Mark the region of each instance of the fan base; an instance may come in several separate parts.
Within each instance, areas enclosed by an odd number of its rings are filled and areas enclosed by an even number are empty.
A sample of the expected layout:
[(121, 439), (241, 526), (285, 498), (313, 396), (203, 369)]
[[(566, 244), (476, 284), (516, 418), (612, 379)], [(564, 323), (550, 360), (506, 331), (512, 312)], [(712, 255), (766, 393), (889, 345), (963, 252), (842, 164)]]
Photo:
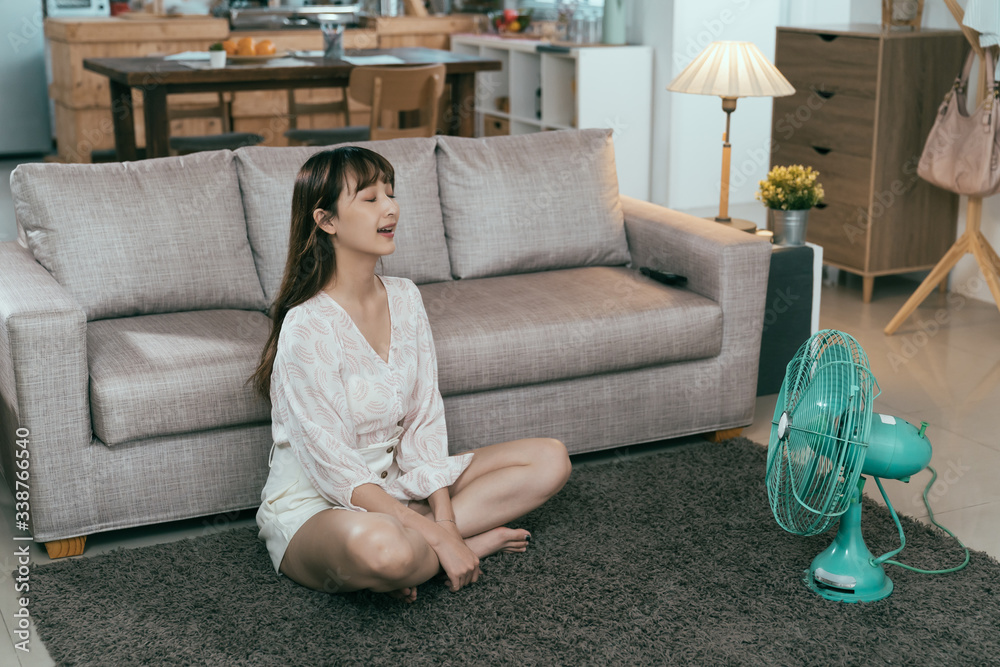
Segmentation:
[(851, 603), (856, 602), (870, 602), (880, 600), (889, 596), (893, 589), (893, 584), (889, 576), (884, 576), (882, 586), (864, 590), (841, 589), (820, 584), (815, 581), (811, 570), (805, 570), (803, 580), (807, 587), (815, 593), (828, 600)]
[(805, 574), (805, 582), (810, 589), (826, 599), (844, 602), (867, 602), (883, 599), (892, 592), (893, 585), (881, 564), (875, 564), (873, 556), (864, 543), (861, 530), (861, 505), (859, 501), (865, 478), (861, 477), (853, 498), (846, 512), (841, 516), (839, 528), (832, 544), (814, 559)]

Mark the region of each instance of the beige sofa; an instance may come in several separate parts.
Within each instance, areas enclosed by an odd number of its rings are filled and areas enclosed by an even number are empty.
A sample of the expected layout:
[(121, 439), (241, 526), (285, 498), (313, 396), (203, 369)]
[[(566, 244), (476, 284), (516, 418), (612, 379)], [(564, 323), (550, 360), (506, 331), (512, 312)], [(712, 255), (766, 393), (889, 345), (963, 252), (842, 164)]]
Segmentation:
[[(92, 165), (26, 164), (10, 176), (21, 239), (0, 244), (0, 464), (12, 491), (19, 475), (30, 488), (30, 528), (36, 540), (79, 551), (86, 534), (257, 506), (266, 476), (271, 406), (244, 384), (255, 366), (270, 326), (266, 312), (277, 291), (285, 265), (292, 184), (298, 168), (317, 148), (251, 148), (120, 164)], [(752, 419), (770, 247), (755, 237), (657, 206), (618, 196), (612, 141), (607, 130), (583, 130), (486, 139), (442, 137), (369, 143), (396, 167), (396, 194), (402, 210), (395, 253), (384, 259), (383, 273), (408, 277), (418, 284), (433, 328), (452, 453), (524, 436), (555, 436), (577, 453), (747, 425)], [(687, 275), (685, 289), (664, 286), (638, 274), (639, 265)]]

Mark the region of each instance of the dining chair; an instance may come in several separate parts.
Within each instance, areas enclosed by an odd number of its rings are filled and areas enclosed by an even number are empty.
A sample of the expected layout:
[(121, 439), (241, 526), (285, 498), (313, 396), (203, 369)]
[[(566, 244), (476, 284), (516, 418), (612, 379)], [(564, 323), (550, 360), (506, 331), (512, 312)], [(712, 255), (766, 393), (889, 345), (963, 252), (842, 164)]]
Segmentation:
[[(289, 92), (289, 109), (293, 117), (303, 113), (335, 113), (342, 114), (346, 127), (314, 129), (292, 128), (284, 134), (290, 141), (313, 146), (404, 137), (432, 137), (437, 131), (440, 100), (444, 90), (445, 65), (440, 64), (413, 66), (357, 66), (351, 72), (348, 86), (342, 100), (317, 104), (296, 102), (293, 93)], [(418, 125), (404, 128), (383, 126), (381, 119), (385, 111), (392, 112), (416, 112), (419, 116)], [(349, 98), (370, 107), (368, 125), (350, 125)]]
[[(284, 134), (292, 145), (303, 145), (316, 146), (370, 140), (370, 130), (368, 125), (351, 125), (351, 117), (348, 96), (348, 88), (345, 86), (336, 88), (341, 92), (341, 99), (330, 102), (303, 102), (297, 101), (294, 89), (288, 89), (289, 129)], [(338, 115), (344, 123), (344, 127), (320, 128), (298, 128), (298, 117), (304, 114), (327, 114)]]
[[(445, 84), (445, 64), (400, 67), (394, 66), (360, 66), (352, 69), (349, 81), (349, 91), (352, 98), (370, 107), (370, 136), (372, 140), (412, 137), (431, 137), (437, 134), (439, 107)], [(385, 111), (396, 112), (419, 112), (418, 125), (404, 128), (383, 126), (381, 120)]]
[[(232, 132), (231, 105), (219, 91), (216, 104), (205, 104), (184, 107), (168, 106), (167, 114), (169, 121), (191, 118), (218, 118), (223, 132), (209, 135), (175, 136), (169, 138), (170, 155), (187, 155), (196, 152), (227, 149), (234, 150), (240, 147), (256, 145), (264, 141), (264, 137), (254, 132)], [(117, 162), (116, 149), (91, 151), (91, 162)], [(145, 150), (140, 147), (137, 151), (137, 159), (145, 159)]]

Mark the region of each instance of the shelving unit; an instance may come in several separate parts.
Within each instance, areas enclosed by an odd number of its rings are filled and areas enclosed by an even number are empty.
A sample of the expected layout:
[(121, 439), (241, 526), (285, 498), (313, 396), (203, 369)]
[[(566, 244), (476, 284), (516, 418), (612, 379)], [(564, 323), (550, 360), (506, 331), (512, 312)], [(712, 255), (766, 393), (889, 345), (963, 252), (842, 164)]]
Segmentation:
[[(536, 50), (540, 42), (479, 35), (454, 34), (451, 40), (451, 51), (499, 60), (503, 63), (502, 71), (477, 74), (476, 107), (476, 135), (484, 136), (484, 116), (506, 120), (511, 135), (575, 128), (612, 128), (620, 193), (645, 200), (649, 200), (652, 109), (652, 48), (645, 46), (581, 46), (564, 53), (540, 52)], [(508, 102), (505, 110), (499, 103), (505, 97)]]

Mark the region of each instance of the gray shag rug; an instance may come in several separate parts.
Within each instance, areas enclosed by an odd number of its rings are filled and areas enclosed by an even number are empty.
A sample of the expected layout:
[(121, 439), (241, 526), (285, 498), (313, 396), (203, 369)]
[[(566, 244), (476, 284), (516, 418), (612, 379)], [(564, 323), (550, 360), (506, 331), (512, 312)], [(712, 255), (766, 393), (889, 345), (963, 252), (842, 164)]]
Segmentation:
[[(825, 601), (806, 589), (801, 575), (814, 556), (829, 545), (834, 533), (804, 539), (785, 532), (772, 519), (763, 485), (766, 449), (746, 439), (736, 439), (720, 444), (681, 445), (665, 451), (576, 466), (566, 487), (553, 500), (513, 525), (530, 529), (534, 538), (527, 554), (502, 554), (483, 560), (481, 581), (453, 595), (438, 578), (419, 587), (418, 600), (410, 605), (370, 592), (334, 595), (311, 591), (275, 574), (255, 528), (241, 528), (214, 535), (54, 563), (32, 569), (32, 613), (40, 636), (56, 663), (70, 665), (741, 665), (996, 665), (1000, 651), (1000, 563), (977, 551), (966, 570), (933, 577), (888, 567), (896, 588), (891, 597), (875, 603), (847, 604)], [(902, 516), (908, 544), (900, 559), (923, 568), (939, 569), (960, 563), (964, 554), (952, 540), (935, 529)], [(869, 548), (877, 555), (896, 547), (897, 532), (887, 511), (866, 501), (862, 523)]]

